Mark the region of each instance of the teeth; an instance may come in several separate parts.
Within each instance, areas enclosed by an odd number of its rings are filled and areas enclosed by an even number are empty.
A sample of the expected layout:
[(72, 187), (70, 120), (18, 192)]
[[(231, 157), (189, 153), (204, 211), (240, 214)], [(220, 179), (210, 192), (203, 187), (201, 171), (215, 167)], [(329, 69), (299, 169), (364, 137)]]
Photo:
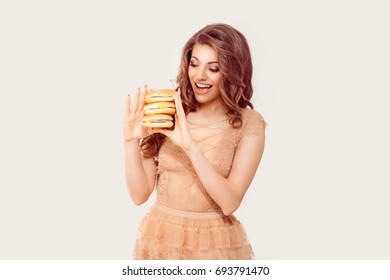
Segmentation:
[(196, 83), (197, 87), (202, 88), (211, 88), (211, 85), (204, 84), (200, 84)]

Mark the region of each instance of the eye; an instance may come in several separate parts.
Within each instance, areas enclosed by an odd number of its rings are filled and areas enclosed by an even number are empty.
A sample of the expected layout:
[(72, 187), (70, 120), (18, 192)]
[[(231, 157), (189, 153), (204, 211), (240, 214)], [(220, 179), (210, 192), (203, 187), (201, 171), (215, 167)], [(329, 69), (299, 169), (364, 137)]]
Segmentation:
[(191, 61), (189, 64), (191, 67), (196, 67), (199, 66), (195, 63)]
[(209, 68), (210, 71), (215, 73), (219, 72), (219, 68)]

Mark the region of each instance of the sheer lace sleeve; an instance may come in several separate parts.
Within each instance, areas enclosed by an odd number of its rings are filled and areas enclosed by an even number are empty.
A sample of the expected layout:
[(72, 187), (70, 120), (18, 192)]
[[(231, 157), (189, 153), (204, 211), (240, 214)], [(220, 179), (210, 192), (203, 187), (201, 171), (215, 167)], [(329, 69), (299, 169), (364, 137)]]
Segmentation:
[(261, 115), (261, 114), (256, 111), (248, 109), (244, 115), (243, 113), (244, 123), (243, 131), (241, 137), (242, 138), (247, 136), (256, 135), (256, 136), (260, 135), (266, 126), (266, 123), (264, 119)]

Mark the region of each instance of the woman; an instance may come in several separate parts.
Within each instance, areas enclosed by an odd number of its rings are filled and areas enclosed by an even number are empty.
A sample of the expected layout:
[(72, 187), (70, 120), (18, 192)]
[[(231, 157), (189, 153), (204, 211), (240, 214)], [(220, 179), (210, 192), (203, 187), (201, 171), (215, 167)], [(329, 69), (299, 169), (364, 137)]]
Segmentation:
[(252, 65), (249, 47), (245, 38), (239, 31), (226, 24), (213, 24), (205, 27), (192, 36), (184, 47), (177, 82), (179, 86), (175, 99), (177, 109), (174, 129), (146, 129), (141, 124), (144, 94), (148, 91), (147, 86), (137, 90), (133, 102), (127, 97), (124, 132), (125, 136), (125, 167), (126, 181), (132, 200), (138, 205), (146, 202), (156, 186), (157, 200), (141, 223), (139, 235), (134, 251), (134, 259), (254, 259), (253, 250), (239, 221), (232, 214), (239, 206), (255, 174), (263, 153), (265, 137), (265, 123), (261, 115), (254, 110), (250, 100), (252, 96)]

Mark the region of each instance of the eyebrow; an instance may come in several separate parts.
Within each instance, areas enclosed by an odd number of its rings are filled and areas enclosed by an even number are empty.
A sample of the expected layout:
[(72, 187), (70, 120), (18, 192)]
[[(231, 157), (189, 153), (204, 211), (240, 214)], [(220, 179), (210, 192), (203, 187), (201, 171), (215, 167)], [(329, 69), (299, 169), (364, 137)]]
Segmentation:
[[(212, 62), (208, 62), (207, 64), (211, 64), (218, 63), (218, 61), (210, 61)], [(200, 61), (197, 57), (193, 56), (190, 57), (193, 58), (199, 61)]]

